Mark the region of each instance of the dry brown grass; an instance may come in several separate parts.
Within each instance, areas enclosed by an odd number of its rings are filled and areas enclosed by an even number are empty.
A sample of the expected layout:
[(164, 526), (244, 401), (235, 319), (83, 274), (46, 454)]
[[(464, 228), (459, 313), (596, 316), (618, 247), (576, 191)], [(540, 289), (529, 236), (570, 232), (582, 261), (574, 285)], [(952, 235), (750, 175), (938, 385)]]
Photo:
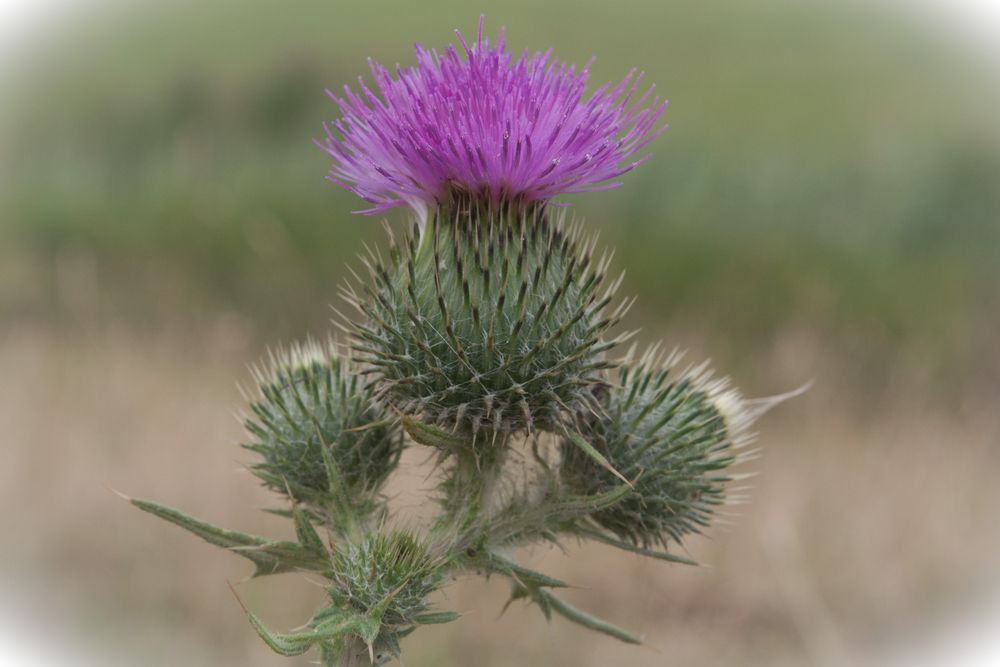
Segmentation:
[[(994, 476), (1000, 462), (1000, 420), (989, 397), (969, 396), (960, 411), (935, 410), (915, 386), (858, 418), (834, 365), (821, 366), (808, 344), (764, 362), (818, 377), (814, 390), (761, 422), (763, 457), (748, 466), (756, 471), (752, 503), (735, 508), (729, 524), (690, 544), (690, 553), (710, 567), (694, 569), (651, 562), (593, 545), (527, 553), (528, 561), (580, 586), (568, 598), (646, 636), (652, 649), (630, 647), (516, 605), (497, 621), (506, 592), (503, 582), (461, 581), (446, 591), (448, 606), (467, 613), (460, 622), (420, 632), (405, 645), (407, 665), (862, 665), (885, 648), (994, 582), (1000, 535), (994, 516), (1000, 495)], [(10, 329), (0, 335), (0, 431), (4, 437), (0, 492), (3, 521), (0, 595), (25, 619), (48, 626), (62, 644), (93, 646), (129, 665), (291, 665), (258, 642), (225, 584), (248, 573), (246, 563), (137, 512), (107, 488), (164, 501), (219, 524), (282, 537), (289, 531), (282, 521), (257, 511), (276, 502), (241, 470), (240, 426), (232, 416), (240, 401), (235, 381), (246, 378), (245, 365), (258, 351), (236, 322), (223, 320), (203, 331), (140, 335), (125, 329), (67, 336), (36, 328)], [(286, 576), (239, 585), (241, 597), (275, 627), (293, 627), (307, 618), (324, 593), (302, 577)], [(418, 499), (424, 470), (413, 465), (396, 485), (397, 502), (408, 506)], [(410, 452), (408, 462), (420, 466), (420, 452)]]

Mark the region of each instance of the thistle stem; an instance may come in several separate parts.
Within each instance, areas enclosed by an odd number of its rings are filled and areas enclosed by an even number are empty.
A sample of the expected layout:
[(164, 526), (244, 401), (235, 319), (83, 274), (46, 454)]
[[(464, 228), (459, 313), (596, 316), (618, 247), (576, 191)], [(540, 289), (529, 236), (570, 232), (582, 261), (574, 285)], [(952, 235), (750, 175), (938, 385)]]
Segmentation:
[(502, 471), (506, 457), (506, 442), (497, 444), (494, 455), (490, 459), (489, 464), (483, 467), (480, 476), (480, 494), (479, 501), (482, 515), (489, 520), (499, 509), (499, 493)]
[(477, 451), (471, 447), (457, 449), (453, 456), (453, 464), (448, 476), (443, 507), (445, 511), (438, 519), (435, 529), (446, 536), (461, 551), (480, 541), (484, 527), (500, 508), (499, 495), (506, 442), (498, 441)]
[(489, 520), (499, 507), (498, 499), (502, 473), (507, 451), (506, 440), (498, 440), (487, 447), (483, 447), (472, 457), (466, 456), (461, 459), (459, 465), (467, 466), (462, 474), (468, 479), (468, 494), (471, 501), (470, 505), (474, 506), (480, 519)]
[(368, 646), (357, 636), (351, 635), (347, 640), (340, 658), (339, 667), (368, 667), (373, 664), (371, 658)]

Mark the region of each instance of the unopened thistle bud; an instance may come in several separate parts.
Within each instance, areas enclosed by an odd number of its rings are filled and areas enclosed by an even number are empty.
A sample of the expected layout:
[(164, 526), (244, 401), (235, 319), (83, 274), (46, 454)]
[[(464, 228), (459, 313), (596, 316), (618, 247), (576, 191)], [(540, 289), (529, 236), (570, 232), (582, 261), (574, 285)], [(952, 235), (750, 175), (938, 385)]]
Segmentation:
[(359, 379), (352, 360), (339, 355), (332, 341), (324, 345), (309, 342), (272, 355), (268, 362), (254, 371), (260, 396), (249, 405), (253, 414), (245, 419), (245, 426), (254, 439), (243, 447), (260, 454), (261, 460), (250, 468), (268, 487), (310, 504), (321, 504), (330, 492), (331, 480), (328, 465), (332, 462), (340, 478), (333, 482), (344, 485), (345, 495), (354, 499), (361, 509), (370, 509), (373, 498), (398, 462), (403, 443), (399, 430)]
[(413, 534), (400, 530), (385, 532), (377, 530), (368, 533), (357, 543), (348, 543), (335, 553), (329, 576), (333, 584), (328, 587), (332, 605), (315, 615), (309, 625), (315, 628), (338, 623), (344, 629), (340, 651), (349, 650), (350, 639), (356, 639), (370, 648), (372, 661), (378, 663), (390, 657), (400, 655), (399, 640), (419, 625), (451, 622), (460, 616), (453, 612), (430, 611), (429, 596), (440, 587), (446, 562), (442, 555), (433, 553), (427, 545)]
[[(593, 513), (589, 518), (621, 540), (639, 547), (679, 543), (684, 536), (707, 527), (716, 509), (725, 499), (725, 484), (731, 479), (726, 470), (739, 458), (739, 448), (747, 443), (750, 412), (745, 409), (742, 397), (723, 380), (713, 379), (703, 367), (678, 374), (675, 356), (660, 365), (651, 353), (633, 367), (625, 365), (619, 370), (619, 382), (603, 395), (601, 411), (587, 420), (581, 431), (621, 474), (634, 482), (631, 491), (621, 502)], [(599, 494), (621, 483), (569, 442), (563, 446), (562, 478), (574, 492), (588, 495)]]
[(396, 631), (418, 624), (429, 608), (428, 596), (439, 587), (442, 577), (441, 572), (442, 558), (434, 554), (418, 537), (405, 531), (398, 530), (389, 532), (376, 531), (368, 533), (358, 544), (347, 544), (334, 555), (331, 573), (332, 585), (327, 589), (335, 606), (362, 614), (378, 610), (382, 627)]

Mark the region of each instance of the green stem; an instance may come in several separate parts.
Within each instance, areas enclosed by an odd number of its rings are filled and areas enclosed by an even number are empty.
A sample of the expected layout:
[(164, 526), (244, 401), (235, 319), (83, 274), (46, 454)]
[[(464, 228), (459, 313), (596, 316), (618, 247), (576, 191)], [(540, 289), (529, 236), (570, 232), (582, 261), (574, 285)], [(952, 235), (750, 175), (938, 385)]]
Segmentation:
[(354, 635), (350, 635), (346, 641), (341, 655), (339, 667), (366, 667), (372, 665), (371, 657), (368, 646), (358, 637)]
[(489, 520), (500, 509), (498, 492), (500, 488), (501, 474), (506, 457), (507, 447), (506, 439), (490, 445), (491, 450), (485, 463), (480, 470), (480, 484), (479, 501), (484, 520)]
[(453, 462), (446, 485), (446, 495), (444, 503), (444, 512), (437, 524), (439, 529), (450, 533), (461, 548), (477, 539), (484, 525), (499, 508), (497, 500), (506, 448), (506, 440), (493, 442), (479, 442), (474, 449), (472, 445), (453, 449), (451, 458)]

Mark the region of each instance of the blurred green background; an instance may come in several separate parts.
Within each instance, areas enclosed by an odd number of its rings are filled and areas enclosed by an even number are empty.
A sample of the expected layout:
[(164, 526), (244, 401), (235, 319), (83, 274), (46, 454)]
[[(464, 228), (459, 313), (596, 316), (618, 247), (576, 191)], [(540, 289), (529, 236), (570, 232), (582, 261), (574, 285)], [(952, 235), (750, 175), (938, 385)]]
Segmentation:
[[(56, 17), (4, 67), (0, 127), (0, 418), (8, 461), (0, 475), (7, 561), (0, 569), (0, 591), (43, 616), (55, 608), (62, 641), (130, 664), (283, 665), (256, 642), (223, 581), (241, 577), (240, 565), (125, 508), (103, 485), (176, 504), (226, 525), (282, 530), (252, 511), (269, 500), (237, 467), (239, 430), (228, 414), (241, 403), (233, 384), (268, 344), (326, 333), (340, 283), (364, 243), (381, 243), (379, 221), (349, 214), (360, 202), (323, 180), (328, 159), (310, 143), (336, 111), (322, 91), (356, 81), (369, 56), (384, 63), (412, 64), (412, 42), (442, 46), (486, 12), (489, 32), (505, 24), (511, 50), (548, 48), (576, 63), (595, 55), (594, 86), (638, 66), (667, 98), (670, 128), (651, 148), (656, 155), (613, 191), (568, 198), (572, 211), (617, 251), (614, 266), (627, 272), (622, 292), (640, 297), (628, 323), (646, 343), (660, 338), (707, 358), (751, 395), (778, 393), (814, 379), (815, 389), (764, 422), (754, 501), (725, 530), (691, 549), (714, 570), (694, 572), (639, 563), (594, 547), (537, 555), (590, 589), (580, 601), (646, 633), (662, 653), (637, 651), (516, 609), (494, 624), (503, 590), (461, 583), (455, 596), (472, 618), (415, 640), (407, 664), (884, 664), (886, 652), (969, 606), (996, 579), (998, 434), (1000, 289), (1000, 67), (948, 30), (897, 4), (765, 0), (463, 3), (218, 1), (105, 3)], [(276, 625), (302, 622), (316, 595), (254, 582), (246, 594)], [(415, 493), (424, 478), (416, 474), (398, 488)]]

